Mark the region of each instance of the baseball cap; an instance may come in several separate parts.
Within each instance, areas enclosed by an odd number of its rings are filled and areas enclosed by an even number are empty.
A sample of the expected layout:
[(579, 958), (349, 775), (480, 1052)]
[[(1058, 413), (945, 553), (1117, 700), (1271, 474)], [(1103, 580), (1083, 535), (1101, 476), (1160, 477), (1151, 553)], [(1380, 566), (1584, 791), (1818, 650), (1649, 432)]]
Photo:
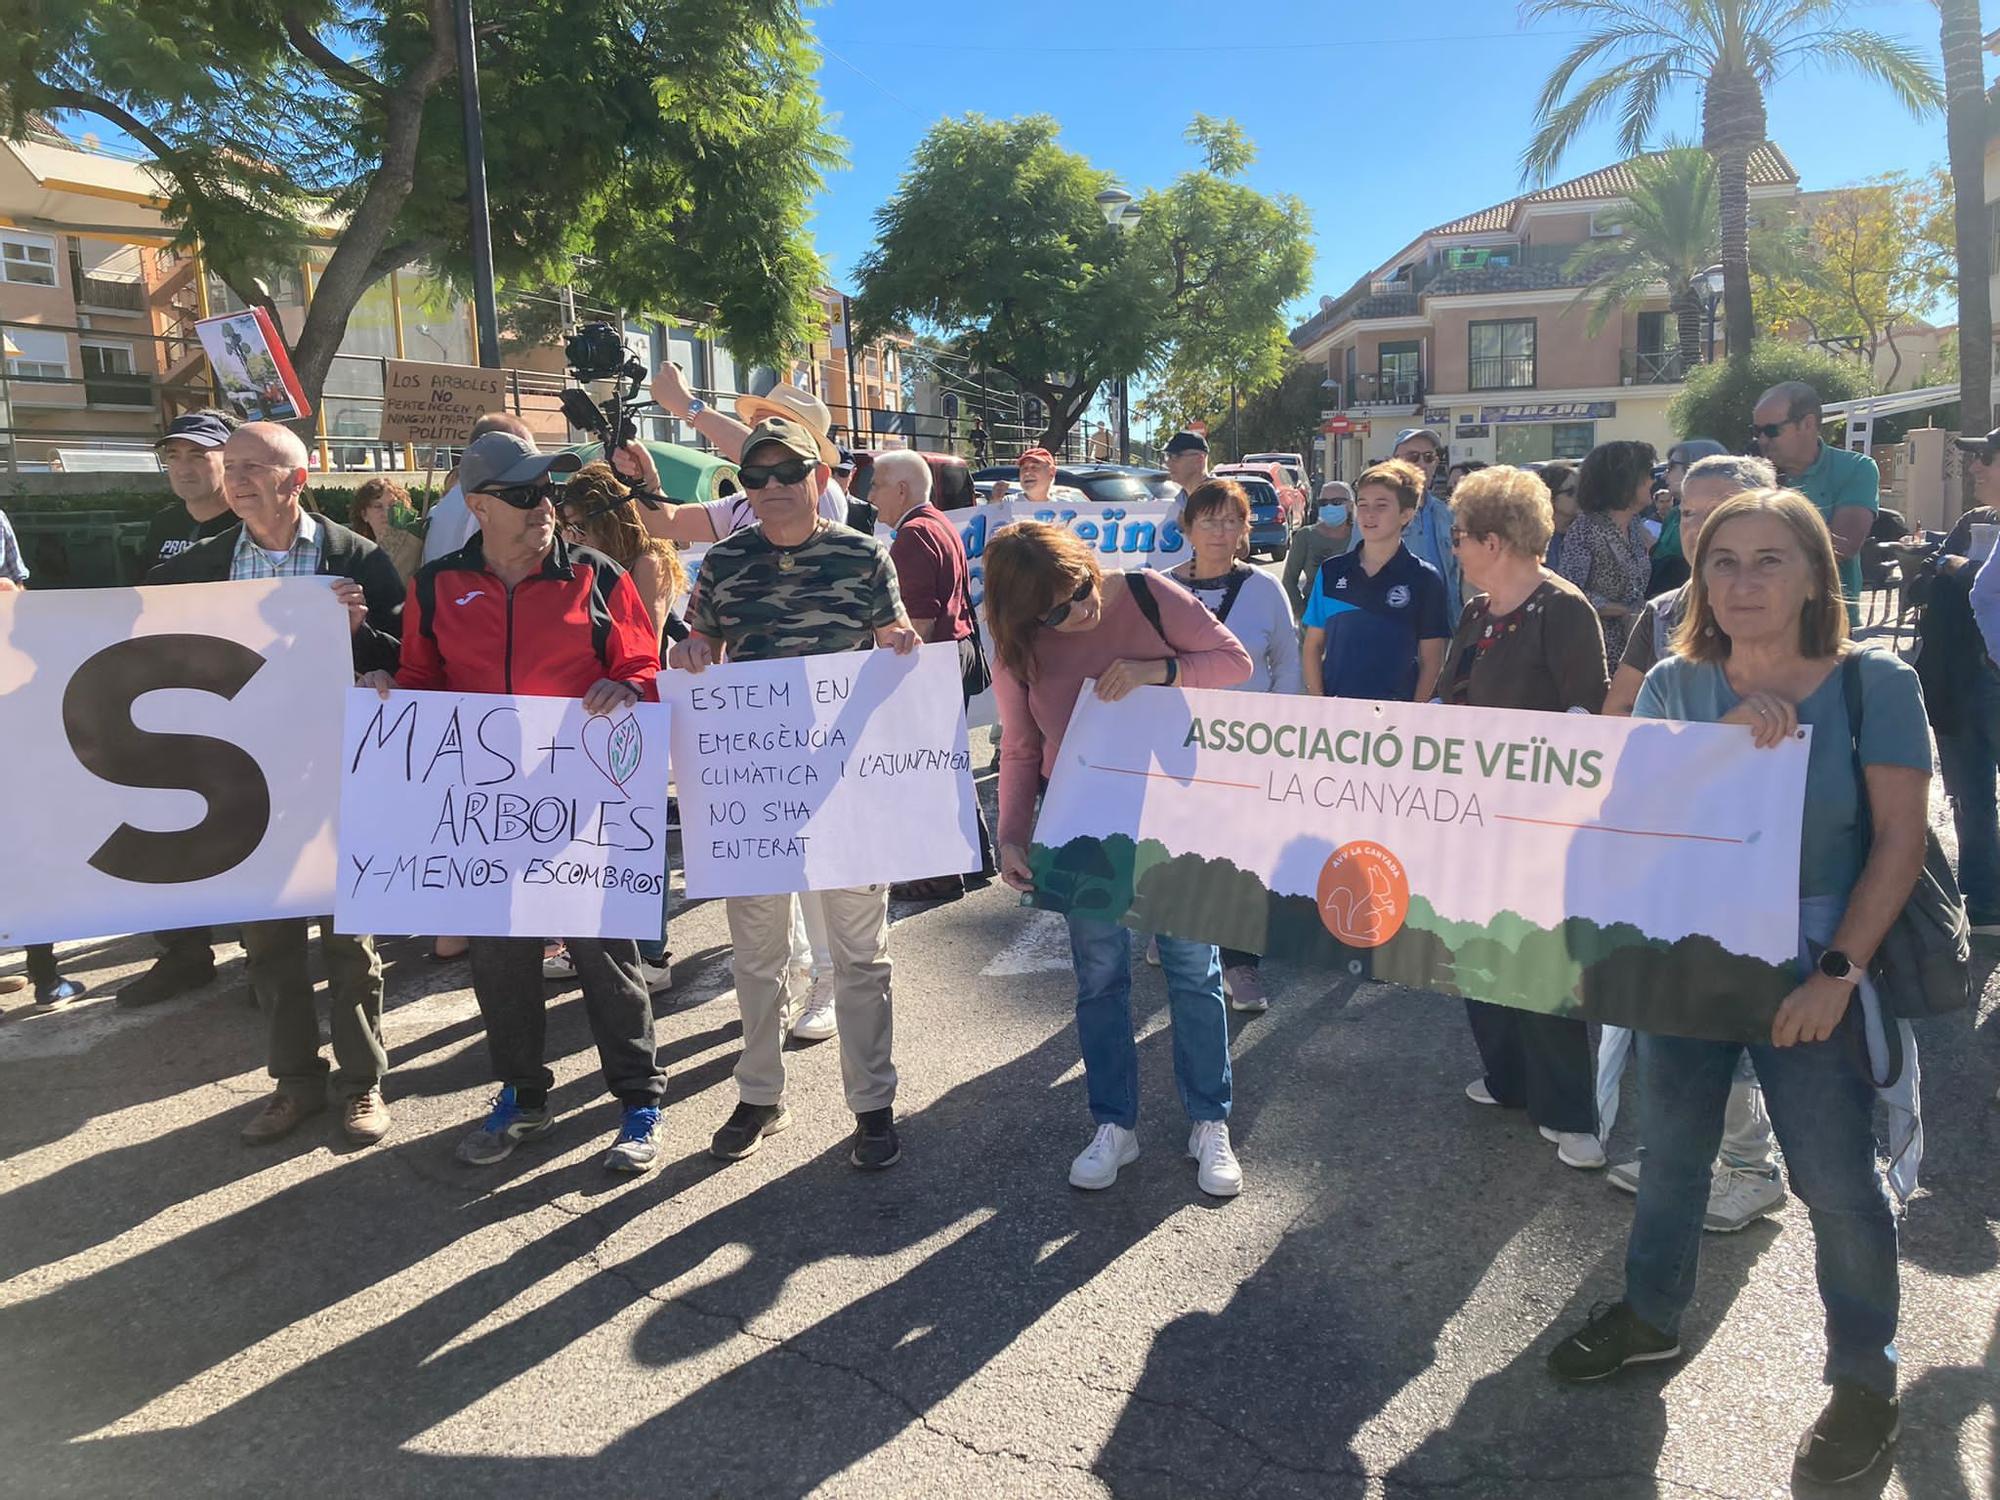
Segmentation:
[(854, 456), (850, 450), (841, 446), (837, 451), (837, 460), (832, 467), (835, 474), (851, 474), (855, 469), (856, 465)]
[(1209, 446), (1204, 436), (1189, 430), (1184, 430), (1175, 434), (1167, 443), (1164, 450), (1167, 455), (1172, 456), (1191, 451), (1209, 452)]
[(1688, 466), (1702, 458), (1723, 454), (1728, 451), (1724, 444), (1716, 440), (1707, 438), (1690, 438), (1674, 444), (1666, 452), (1666, 466)]
[(1056, 462), (1052, 453), (1044, 447), (1037, 446), (1023, 450), (1016, 462), (1017, 469), (1032, 459), (1055, 468)]
[(582, 460), (574, 453), (540, 454), (528, 441), (511, 432), (494, 431), (474, 439), (462, 452), (458, 469), (460, 488), (466, 493), (493, 493), (502, 489), (533, 485), (553, 472), (568, 474), (582, 467)]
[(745, 459), (762, 444), (777, 444), (795, 456), (817, 465), (822, 461), (819, 436), (800, 423), (786, 417), (772, 415), (764, 418), (754, 426), (745, 440), (741, 451)]
[(1958, 451), (1969, 454), (1989, 455), (2000, 451), (2000, 428), (1996, 428), (1981, 438), (1954, 438), (1954, 446)]
[(1414, 437), (1421, 436), (1428, 438), (1441, 454), (1445, 450), (1446, 444), (1436, 433), (1426, 427), (1414, 427), (1398, 431), (1391, 449), (1400, 446)]
[(170, 440), (184, 440), (203, 448), (216, 448), (225, 445), (233, 426), (218, 414), (197, 412), (176, 417), (156, 441), (156, 447)]

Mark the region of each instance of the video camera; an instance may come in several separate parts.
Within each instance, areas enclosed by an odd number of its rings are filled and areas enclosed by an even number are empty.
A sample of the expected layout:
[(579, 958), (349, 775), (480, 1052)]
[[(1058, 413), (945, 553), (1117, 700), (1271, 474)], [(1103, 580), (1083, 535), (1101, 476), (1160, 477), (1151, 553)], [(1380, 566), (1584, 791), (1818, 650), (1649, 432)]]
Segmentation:
[[(558, 397), (568, 425), (598, 437), (605, 461), (617, 471), (613, 456), (618, 448), (636, 437), (636, 426), (627, 414), (648, 379), (648, 370), (625, 345), (620, 330), (608, 322), (582, 323), (566, 337), (564, 349), (569, 374), (581, 385), (607, 381), (612, 384), (606, 410), (582, 388), (564, 389)], [(666, 497), (646, 492), (633, 484), (632, 495), (649, 508), (657, 509)], [(619, 477), (628, 484), (634, 483), (620, 471)]]

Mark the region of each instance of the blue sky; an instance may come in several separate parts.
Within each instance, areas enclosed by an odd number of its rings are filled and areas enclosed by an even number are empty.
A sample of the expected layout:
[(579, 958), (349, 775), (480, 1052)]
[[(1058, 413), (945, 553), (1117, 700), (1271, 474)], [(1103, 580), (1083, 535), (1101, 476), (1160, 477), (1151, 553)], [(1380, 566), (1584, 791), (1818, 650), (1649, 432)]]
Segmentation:
[[(1062, 141), (1134, 188), (1165, 184), (1194, 161), (1181, 133), (1194, 112), (1237, 118), (1260, 148), (1248, 180), (1265, 191), (1297, 193), (1311, 209), (1319, 255), (1311, 286), (1295, 313), (1344, 288), (1424, 228), (1513, 195), (1539, 83), (1578, 33), (1521, 29), (1515, 0), (1437, 0), (1417, 11), (1345, 0), (1237, 0), (1221, 5), (1180, 0), (832, 0), (811, 13), (825, 52), (820, 83), (852, 165), (832, 178), (817, 206), (815, 236), (837, 284), (851, 288), (853, 267), (873, 242), (872, 212), (892, 193), (914, 146), (937, 117), (974, 111), (994, 118), (1046, 111), (1063, 123)], [(1943, 119), (1913, 121), (1881, 88), (1848, 75), (1812, 72), (1785, 79), (1769, 96), (1771, 135), (1797, 164), (1806, 188), (1825, 188), (1944, 161)], [(1853, 6), (1848, 23), (1899, 36), (1936, 62), (1937, 14), (1927, 0), (1878, 0)], [(1576, 175), (1619, 159), (1613, 127), (1588, 134), (1565, 160), (1561, 176)], [(1690, 89), (1662, 115), (1671, 131), (1693, 138), (1699, 130), (1699, 97)]]

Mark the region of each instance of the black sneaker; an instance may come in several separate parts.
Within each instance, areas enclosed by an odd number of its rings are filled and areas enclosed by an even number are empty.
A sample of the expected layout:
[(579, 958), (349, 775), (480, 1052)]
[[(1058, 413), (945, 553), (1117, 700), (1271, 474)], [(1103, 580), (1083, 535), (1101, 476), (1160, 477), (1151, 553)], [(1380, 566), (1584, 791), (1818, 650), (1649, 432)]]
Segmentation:
[(1857, 1385), (1839, 1381), (1826, 1408), (1799, 1443), (1795, 1466), (1798, 1474), (1820, 1485), (1834, 1485), (1856, 1479), (1873, 1469), (1894, 1444), (1900, 1433), (1900, 1406), (1897, 1400), (1884, 1398)]
[(1677, 1357), (1681, 1351), (1676, 1337), (1659, 1331), (1636, 1316), (1623, 1301), (1613, 1304), (1595, 1303), (1585, 1327), (1559, 1343), (1548, 1356), (1548, 1365), (1554, 1376), (1569, 1382), (1587, 1382), (1603, 1379), (1631, 1364), (1662, 1361)]
[(158, 960), (148, 971), (124, 986), (116, 993), (116, 1004), (122, 1008), (141, 1008), (157, 1004), (206, 985), (214, 979), (215, 969), (212, 960), (204, 965), (192, 964), (170, 955)]
[(726, 1160), (740, 1160), (759, 1150), (764, 1137), (789, 1129), (791, 1120), (785, 1104), (763, 1105), (739, 1102), (729, 1119), (712, 1137), (710, 1151), (713, 1156)]
[(51, 985), (36, 985), (36, 1005), (43, 1007), (54, 1007), (82, 997), (86, 992), (86, 986), (75, 980), (58, 977)]
[(890, 1106), (857, 1114), (850, 1160), (855, 1167), (865, 1170), (880, 1170), (895, 1164), (900, 1158), (900, 1142), (893, 1123), (893, 1115)]

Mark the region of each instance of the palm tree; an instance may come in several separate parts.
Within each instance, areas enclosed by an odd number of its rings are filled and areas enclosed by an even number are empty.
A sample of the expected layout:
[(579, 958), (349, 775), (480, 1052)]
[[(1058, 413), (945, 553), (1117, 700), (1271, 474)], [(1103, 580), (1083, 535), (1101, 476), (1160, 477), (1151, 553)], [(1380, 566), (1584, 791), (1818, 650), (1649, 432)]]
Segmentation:
[[(1524, 173), (1546, 182), (1575, 138), (1598, 116), (1617, 107), (1620, 143), (1628, 154), (1639, 154), (1654, 131), (1665, 96), (1689, 81), (1703, 88), (1702, 144), (1718, 171), (1720, 235), (1728, 350), (1733, 358), (1746, 354), (1754, 335), (1748, 253), (1748, 166), (1750, 155), (1766, 138), (1765, 90), (1808, 64), (1843, 68), (1884, 83), (1903, 105), (1917, 115), (1938, 108), (1944, 99), (1938, 78), (1915, 50), (1880, 33), (1841, 25), (1849, 0), (1525, 0), (1524, 20), (1556, 17), (1588, 31), (1552, 71), (1536, 104), (1540, 127), (1523, 154)], [(1578, 77), (1595, 64), (1602, 69), (1579, 84)]]
[[(1937, 0), (1941, 18), (1941, 42), (1947, 98), (1947, 136), (1955, 205), (1958, 293), (1960, 428), (1967, 435), (1982, 433), (1991, 425), (1992, 342), (1987, 332), (1991, 327), (1989, 216), (1984, 199), (1984, 154), (1989, 131), (1989, 102), (1983, 88), (1979, 0)], [(1965, 465), (1963, 504), (1972, 504), (1973, 472)]]
[(1565, 274), (1588, 281), (1578, 300), (1595, 299), (1588, 330), (1594, 337), (1612, 316), (1630, 305), (1650, 299), (1664, 282), (1676, 323), (1680, 373), (1700, 363), (1701, 301), (1693, 283), (1716, 261), (1719, 241), (1715, 166), (1705, 151), (1680, 144), (1656, 155), (1635, 158), (1627, 167), (1634, 181), (1616, 238), (1584, 242), (1565, 264)]

